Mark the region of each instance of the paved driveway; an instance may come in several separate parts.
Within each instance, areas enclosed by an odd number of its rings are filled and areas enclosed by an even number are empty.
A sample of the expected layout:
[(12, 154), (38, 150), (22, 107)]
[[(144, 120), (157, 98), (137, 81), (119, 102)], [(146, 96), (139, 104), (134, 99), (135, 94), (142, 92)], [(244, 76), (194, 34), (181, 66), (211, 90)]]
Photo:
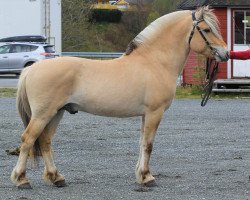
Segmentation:
[(13, 186), (9, 179), (11, 171), (17, 160), (16, 156), (8, 156), (4, 150), (16, 147), (19, 143), (20, 134), (23, 128), (15, 109), (15, 98), (1, 98), (0, 103), (0, 175), (0, 199), (69, 199), (106, 200), (110, 199), (145, 200), (149, 199), (160, 200), (199, 200), (203, 199), (220, 200), (243, 200), (250, 199), (250, 184), (249, 180), (250, 166), (250, 100), (230, 100), (216, 101), (210, 100), (205, 108), (200, 107), (200, 100), (175, 100), (172, 106), (165, 114), (156, 137), (151, 162), (151, 169), (156, 178), (158, 186), (151, 188), (142, 188), (135, 184), (134, 168), (138, 159), (140, 118), (117, 119), (100, 117), (82, 113), (74, 115), (65, 114), (54, 140), (55, 161), (61, 172), (65, 175), (68, 186), (64, 188), (58, 188), (45, 184), (42, 180), (43, 163), (41, 160), (39, 168), (33, 169), (30, 164), (27, 174), (31, 181), (33, 190), (19, 190)]

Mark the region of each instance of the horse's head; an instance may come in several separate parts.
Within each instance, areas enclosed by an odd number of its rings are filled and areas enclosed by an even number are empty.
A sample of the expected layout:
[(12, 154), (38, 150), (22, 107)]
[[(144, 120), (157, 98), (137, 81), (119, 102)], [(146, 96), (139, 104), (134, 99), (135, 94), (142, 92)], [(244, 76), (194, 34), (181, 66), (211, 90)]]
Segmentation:
[(229, 58), (227, 47), (226, 43), (224, 42), (220, 33), (218, 24), (218, 20), (212, 10), (208, 8), (208, 6), (200, 8), (199, 9), (192, 13), (192, 19), (193, 27), (191, 33), (189, 37), (189, 44), (191, 49), (196, 52), (204, 55), (207, 57), (216, 59), (216, 61), (227, 61)]

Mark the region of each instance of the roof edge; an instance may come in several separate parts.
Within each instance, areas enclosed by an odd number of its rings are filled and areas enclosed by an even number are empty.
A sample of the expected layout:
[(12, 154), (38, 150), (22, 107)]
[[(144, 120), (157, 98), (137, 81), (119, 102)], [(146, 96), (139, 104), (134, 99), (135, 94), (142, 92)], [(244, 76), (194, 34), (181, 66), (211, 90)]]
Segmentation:
[(204, 0), (206, 1), (201, 2), (197, 5), (187, 4), (187, 1), (183, 1), (176, 7), (179, 9), (185, 10), (189, 9), (193, 10), (191, 9), (195, 9), (199, 7), (208, 5), (214, 8), (226, 8), (230, 7), (241, 8), (249, 8), (250, 6), (250, 2), (249, 5), (233, 5), (223, 4), (225, 5), (210, 4), (209, 5), (208, 0)]

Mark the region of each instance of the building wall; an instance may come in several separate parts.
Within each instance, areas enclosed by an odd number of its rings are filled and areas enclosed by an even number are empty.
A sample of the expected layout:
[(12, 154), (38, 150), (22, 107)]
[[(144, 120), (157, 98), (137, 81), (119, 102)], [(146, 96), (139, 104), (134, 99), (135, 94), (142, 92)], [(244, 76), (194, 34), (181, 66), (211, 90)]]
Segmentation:
[(42, 30), (41, 21), (42, 23), (42, 5), (41, 1), (19, 0), (0, 0), (0, 38), (20, 35), (41, 34)]
[[(196, 69), (197, 66), (201, 66), (202, 64), (199, 60), (198, 62), (198, 55), (195, 53), (191, 51), (189, 55), (188, 59), (185, 65), (185, 67), (183, 71), (183, 84), (200, 84), (200, 80), (196, 78), (196, 73), (198, 73)], [(219, 21), (219, 24), (222, 36), (224, 41), (227, 43), (227, 9), (225, 8), (216, 8), (214, 11)], [(226, 62), (224, 63), (220, 63), (219, 66), (218, 75), (217, 73), (216, 79), (226, 79), (227, 77), (227, 64)], [(203, 63), (203, 67), (205, 66), (205, 63)]]
[(56, 51), (60, 53), (61, 51), (61, 0), (7, 0), (0, 0), (0, 38), (15, 36), (24, 35), (43, 35), (47, 37), (49, 42), (55, 45)]
[(183, 83), (184, 85), (191, 84), (197, 84), (199, 83), (194, 80), (195, 68), (198, 64), (197, 55), (198, 54), (196, 54), (192, 51), (190, 51), (189, 55), (184, 68), (183, 73)]
[(62, 25), (61, 20), (62, 22), (61, 15), (61, 0), (49, 0), (50, 2), (50, 35), (47, 36), (49, 40), (50, 43), (55, 45), (56, 50), (59, 54), (62, 50), (62, 36), (61, 32), (62, 28)]
[[(215, 13), (218, 19), (220, 24), (219, 24), (221, 32), (223, 39), (226, 43), (226, 44), (228, 43), (227, 38), (228, 31), (227, 28), (227, 20), (231, 20), (229, 19), (227, 19), (227, 9), (225, 8), (217, 8), (216, 10), (215, 8)], [(227, 62), (224, 62), (219, 64), (218, 73), (216, 79), (227, 79)], [(229, 45), (230, 47), (230, 44)]]

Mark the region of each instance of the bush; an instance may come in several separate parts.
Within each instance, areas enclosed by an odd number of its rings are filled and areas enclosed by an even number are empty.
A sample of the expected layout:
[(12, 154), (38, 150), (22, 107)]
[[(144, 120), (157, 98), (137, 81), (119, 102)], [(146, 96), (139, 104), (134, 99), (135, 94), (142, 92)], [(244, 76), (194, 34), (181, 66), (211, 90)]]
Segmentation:
[(91, 13), (90, 20), (90, 21), (101, 22), (106, 22), (119, 23), (121, 21), (122, 13), (120, 10), (116, 9), (93, 9)]
[(125, 26), (127, 29), (135, 34), (137, 34), (145, 28), (147, 24), (148, 12), (144, 11), (136, 10), (138, 11), (132, 11), (126, 12), (124, 13), (122, 21)]
[(148, 25), (161, 16), (160, 15), (157, 11), (153, 11), (151, 12), (150, 12), (147, 19), (147, 23)]

